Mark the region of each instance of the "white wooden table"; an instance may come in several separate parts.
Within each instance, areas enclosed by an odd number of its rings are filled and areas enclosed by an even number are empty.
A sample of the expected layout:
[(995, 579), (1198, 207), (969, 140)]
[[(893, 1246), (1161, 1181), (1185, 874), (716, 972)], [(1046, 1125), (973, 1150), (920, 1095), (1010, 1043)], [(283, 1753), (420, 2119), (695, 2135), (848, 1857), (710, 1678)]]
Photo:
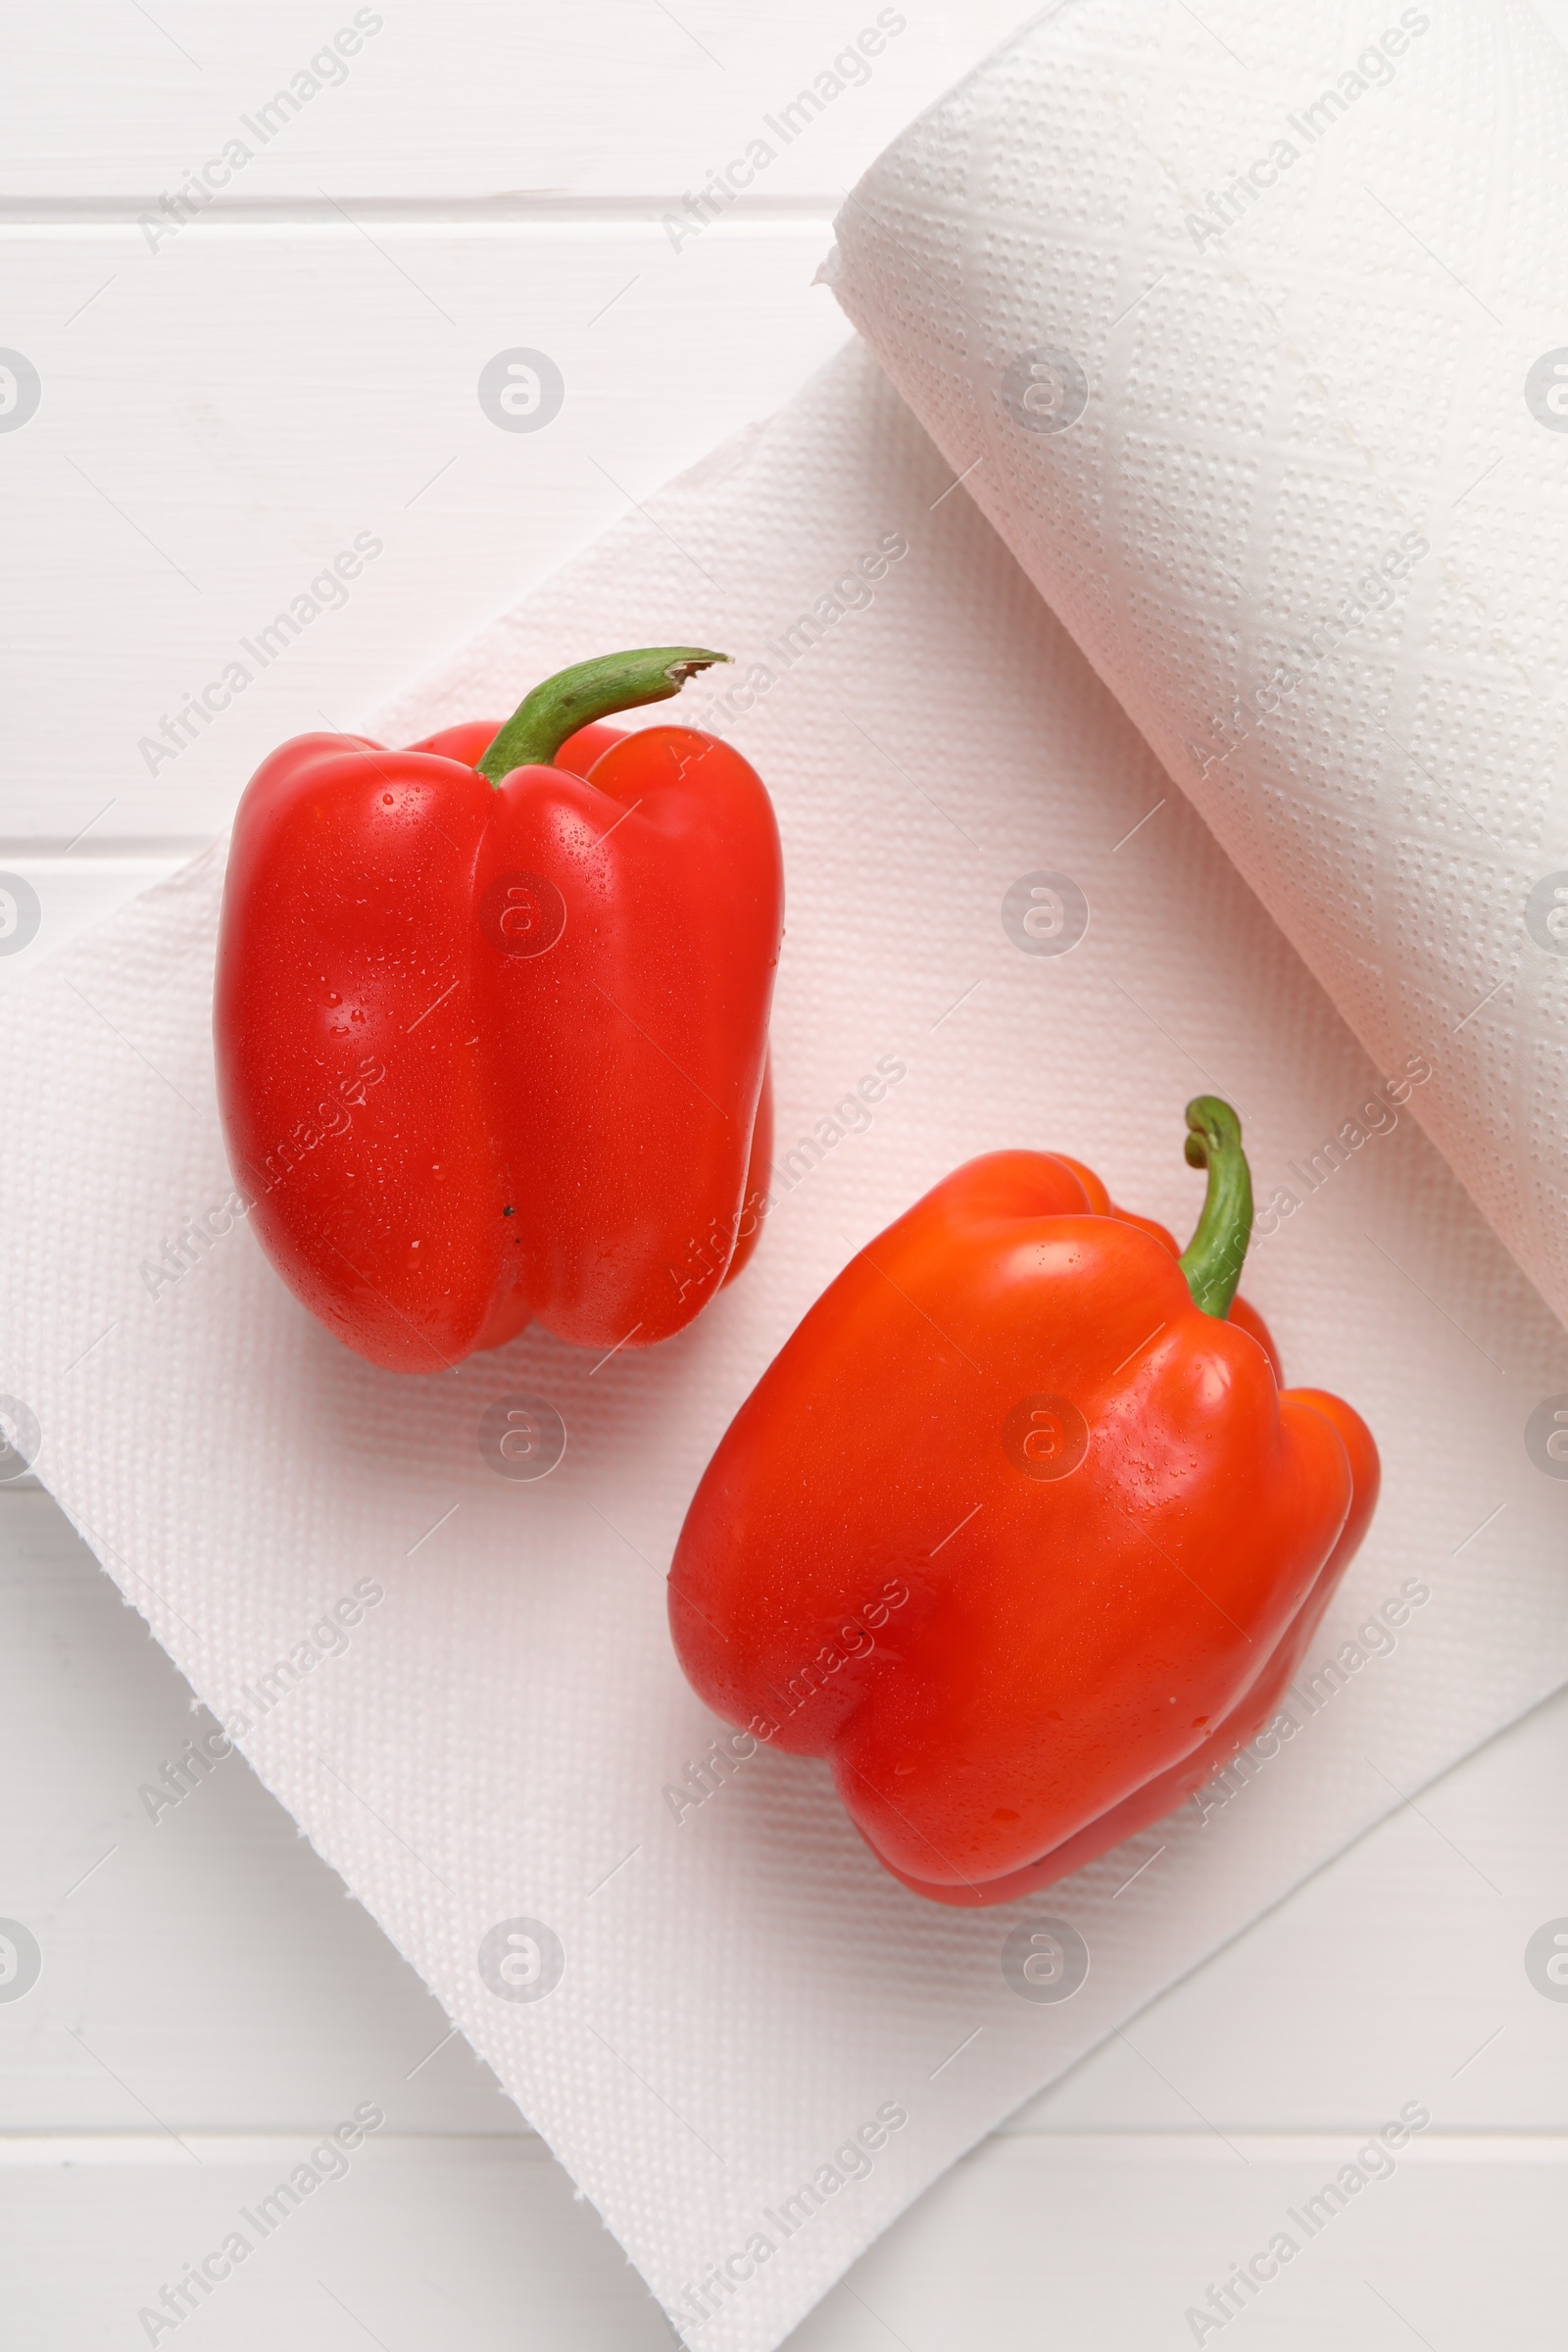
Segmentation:
[[(846, 332), (814, 271), (838, 196), (900, 124), (1012, 26), (1016, 0), (883, 10), (884, 48), (785, 143), (776, 126), (879, 14), (869, 0), (806, 0), (789, 17), (714, 0), (581, 0), (571, 12), (427, 0), (275, 0), (264, 11), (183, 0), (76, 0), (7, 26), (0, 466), (9, 596), (0, 866), (32, 879), (43, 911), (36, 940), (0, 963), (0, 994), (38, 957), (219, 832), (257, 758), (290, 731), (352, 720), (724, 434), (777, 404)], [(87, 2351), (148, 2341), (137, 2315), (305, 2145), (369, 2096), (389, 2118), (364, 2158), (189, 2322), (191, 2342), (231, 2348), (656, 2346), (671, 2333), (616, 2248), (420, 1985), (236, 1758), (154, 1823), (137, 1793), (193, 1732), (190, 1694), (43, 1494), (26, 1480), (0, 1491), (0, 1912), (32, 1928), (45, 1964), (24, 1999), (0, 2001), (0, 2247), (8, 2346)], [(1253, 2346), (1556, 2346), (1562, 2342), (1568, 2008), (1526, 1975), (1531, 1934), (1568, 1911), (1568, 1697), (1493, 1742), (1135, 2021), (936, 2187), (804, 2326), (799, 2352), (972, 2345), (1153, 2347), (1197, 2340), (1187, 2312), (1406, 2100), (1430, 2107), (1432, 2129), (1228, 2326)], [(224, 671), (360, 532), (381, 542), (360, 578), (221, 707)], [(499, 430), (476, 394), (485, 363), (519, 348), (548, 355), (565, 395), (547, 427)], [(761, 138), (746, 196), (691, 232), (686, 201)]]

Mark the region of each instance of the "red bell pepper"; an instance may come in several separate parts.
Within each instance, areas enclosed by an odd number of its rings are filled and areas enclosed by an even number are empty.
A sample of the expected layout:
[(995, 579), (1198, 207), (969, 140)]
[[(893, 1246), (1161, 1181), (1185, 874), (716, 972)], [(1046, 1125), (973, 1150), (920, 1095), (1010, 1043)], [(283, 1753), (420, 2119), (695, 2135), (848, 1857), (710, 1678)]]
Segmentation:
[(453, 727), (404, 751), (328, 733), (296, 738), (266, 760), (241, 798), (226, 871), (216, 976), (215, 1034), (220, 1113), (235, 1182), (255, 1202), (249, 1222), (284, 1282), (344, 1344), (385, 1368), (424, 1373), (512, 1339), (533, 1318), (561, 1338), (590, 1348), (645, 1347), (684, 1327), (755, 1246), (770, 1145), (765, 1035), (783, 916), (780, 851), (772, 808), (755, 770), (721, 738), (669, 724), (625, 736), (598, 723), (607, 713), (673, 696), (688, 676), (726, 656), (662, 647), (580, 664), (534, 690), (510, 721)]
[(1357, 1414), (1322, 1391), (1282, 1389), (1267, 1330), (1234, 1294), (1252, 1219), (1251, 1190), (1235, 1111), (1207, 1096), (1188, 1105), (1188, 1160), (1207, 1168), (1206, 1205), (1184, 1255), (1164, 1228), (1117, 1209), (1092, 1172), (1058, 1155), (1004, 1151), (960, 1166), (854, 1258), (806, 1316), (735, 1417), (693, 1498), (670, 1568), (670, 1627), (686, 1674), (709, 1706), (759, 1740), (830, 1759), (843, 1804), (877, 1857), (911, 1889), (948, 1904), (992, 1905), (1045, 1886), (1166, 1812), (1215, 1773), (1268, 1720), (1373, 1512), (1379, 1482), (1377, 1449)]

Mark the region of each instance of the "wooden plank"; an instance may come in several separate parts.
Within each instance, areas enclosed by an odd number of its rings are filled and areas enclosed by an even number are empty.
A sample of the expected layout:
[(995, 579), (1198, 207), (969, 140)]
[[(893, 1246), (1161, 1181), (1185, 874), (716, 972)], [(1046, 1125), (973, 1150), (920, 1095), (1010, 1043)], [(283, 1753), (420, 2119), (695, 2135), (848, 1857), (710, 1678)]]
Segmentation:
[[(1560, 2313), (1545, 2279), (1560, 2222), (1568, 2142), (1475, 2144), (1424, 2134), (1395, 2155), (1391, 2173), (1364, 2159), (1365, 2185), (1340, 2207), (1320, 2194), (1366, 2141), (1349, 2132), (1305, 2142), (1250, 2137), (1218, 2152), (1182, 2134), (992, 2140), (934, 2186), (851, 2272), (791, 2338), (791, 2352), (933, 2352), (942, 2344), (1035, 2352), (1043, 2344), (1151, 2348), (1215, 2341), (1242, 2321), (1236, 2343), (1288, 2351), (1384, 2352), (1406, 2340), (1545, 2352), (1560, 2341)], [(672, 2333), (614, 2245), (538, 2144), (399, 2142), (378, 2133), (352, 2154), (348, 2174), (262, 2216), (260, 2202), (321, 2143), (309, 2137), (229, 2144), (202, 2138), (172, 2163), (61, 2162), (7, 2173), (0, 2235), (14, 2338), (28, 2345), (170, 2342), (137, 2316), (216, 2252), (211, 2292), (185, 2286), (204, 2339), (232, 2352), (336, 2352), (367, 2339), (392, 2352), (433, 2342), (488, 2352), (546, 2342), (580, 2352), (631, 2352), (671, 2343)], [(1233, 2309), (1222, 2327), (1208, 2294), (1285, 2232), (1297, 2250), (1251, 2289), (1232, 2286)], [(226, 2278), (220, 2249), (236, 2230), (250, 2249)]]
[[(992, 2140), (939, 2183), (875, 2245), (791, 2339), (791, 2352), (883, 2352), (886, 2346), (986, 2345), (988, 2352), (1038, 2352), (1041, 2345), (1156, 2349), (1221, 2343), (1271, 2352), (1386, 2352), (1422, 2341), (1437, 2352), (1493, 2342), (1536, 2352), (1560, 2343), (1560, 2307), (1544, 2249), (1560, 2234), (1562, 2142), (1550, 2153), (1415, 2143), (1389, 2178), (1373, 2178), (1312, 2235), (1292, 2220), (1351, 2156), (1358, 2142), (1351, 2134), (1310, 2147), (1243, 2140), (1215, 2161), (1184, 2142)], [(1237, 2265), (1266, 2251), (1279, 2231), (1293, 2236), (1298, 2250), (1250, 2293), (1236, 2288), (1229, 2318), (1208, 2328), (1189, 2318)]]
[(8, 1828), (2, 1913), (24, 1921), (42, 1948), (42, 1975), (24, 1999), (0, 2004), (0, 2072), (5, 2132), (232, 2128), (309, 2128), (372, 2094), (382, 2098), (400, 2131), (518, 2131), (521, 2120), (422, 1985), (236, 1755), (228, 1757), (172, 1807), (145, 1798), (189, 1740), (215, 1727), (45, 1493), (0, 1491), (0, 1779), (27, 1799)]
[(962, 11), (858, 0), (805, 0), (788, 11), (747, 9), (737, 0), (599, 0), (592, 8), (505, 10), (467, 0), (359, 9), (355, 0), (273, 0), (266, 10), (215, 10), (194, 0), (160, 0), (150, 12), (114, 0), (74, 0), (69, 12), (32, 11), (11, 30), (8, 80), (13, 93), (0, 187), (18, 210), (49, 197), (73, 206), (130, 195), (151, 203), (216, 159), (220, 181), (225, 145), (240, 144), (217, 205), (332, 196), (449, 200), (516, 192), (552, 200), (639, 195), (664, 206), (752, 149), (753, 201), (820, 197), (852, 181), (898, 130), (1031, 13), (1012, 0), (970, 0)]
[[(348, 2172), (334, 2179), (331, 2157), (317, 2161), (322, 2183), (295, 2208), (284, 2195), (264, 2213), (262, 2203), (323, 2144), (318, 2135), (234, 2146), (197, 2140), (175, 2166), (66, 2160), (7, 2172), (0, 2217), (9, 2337), (20, 2346), (172, 2344), (204, 2342), (229, 2352), (338, 2352), (373, 2343), (390, 2352), (450, 2344), (480, 2352), (541, 2342), (590, 2352), (645, 2352), (671, 2344), (671, 2331), (636, 2273), (538, 2142), (440, 2145), (387, 2141), (383, 2131), (347, 2154)], [(196, 2264), (214, 2256), (207, 2294), (191, 2284), (179, 2326), (139, 2319)], [(347, 2119), (368, 2094), (322, 2112), (328, 2125)], [(248, 2243), (246, 2256), (220, 2250), (235, 2231)]]
[[(743, 231), (721, 224), (677, 257), (654, 224), (575, 224), (465, 232), (426, 222), (363, 239), (345, 222), (305, 230), (209, 228), (153, 264), (128, 229), (16, 232), (5, 240), (9, 337), (38, 368), (44, 399), (24, 429), (0, 436), (0, 519), (28, 598), (13, 626), (8, 757), (0, 785), (0, 862), (30, 835), (60, 853), (85, 827), (84, 849), (215, 836), (261, 756), (291, 732), (346, 724), (472, 631), (676, 470), (783, 400), (850, 332), (829, 293), (810, 281), (829, 235), (826, 220)], [(545, 429), (502, 430), (479, 404), (479, 373), (499, 351), (542, 349), (563, 372), (564, 401)], [(335, 587), (328, 567), (356, 541), (380, 549)]]

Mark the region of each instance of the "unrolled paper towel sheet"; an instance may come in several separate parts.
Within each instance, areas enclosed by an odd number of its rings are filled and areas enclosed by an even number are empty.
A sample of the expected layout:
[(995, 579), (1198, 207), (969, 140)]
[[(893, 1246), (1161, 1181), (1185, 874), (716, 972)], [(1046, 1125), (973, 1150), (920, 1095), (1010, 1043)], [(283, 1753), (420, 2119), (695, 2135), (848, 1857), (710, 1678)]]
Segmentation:
[[(1561, 1481), (1529, 1428), (1541, 1401), (1568, 1392), (1568, 1341), (1409, 1112), (1434, 1085), (1375, 1064), (862, 349), (851, 349), (779, 416), (686, 475), (382, 717), (391, 740), (511, 707), (524, 684), (594, 648), (640, 642), (716, 642), (737, 663), (685, 693), (682, 713), (733, 733), (775, 793), (790, 885), (773, 1040), (780, 1125), (772, 1208), (754, 1263), (678, 1341), (598, 1362), (537, 1334), (429, 1380), (385, 1375), (345, 1353), (284, 1293), (227, 1199), (207, 1028), (220, 851), (63, 952), (12, 1000), (0, 1186), (5, 1387), (37, 1422), (39, 1474), (264, 1778), (432, 1987), (602, 2213), (688, 2340), (708, 2352), (769, 2352), (886, 2223), (987, 2129), (1431, 1776), (1568, 1679)], [(1373, 1424), (1387, 1464), (1384, 1506), (1292, 1701), (1294, 1732), (1228, 1801), (1195, 1805), (1041, 1898), (988, 1915), (940, 1910), (897, 1887), (849, 1831), (820, 1763), (759, 1752), (694, 1805), (688, 1774), (719, 1730), (685, 1689), (666, 1641), (662, 1579), (688, 1496), (728, 1417), (812, 1298), (856, 1248), (963, 1155), (1010, 1143), (1064, 1149), (1099, 1166), (1120, 1199), (1189, 1229), (1201, 1186), (1181, 1159), (1182, 1104), (1203, 1087), (1239, 1102), (1262, 1192), (1299, 1196), (1257, 1241), (1245, 1284), (1282, 1337), (1288, 1376), (1340, 1389)], [(537, 1483), (499, 1474), (483, 1417), (514, 1397), (546, 1398), (566, 1426), (564, 1456)], [(363, 1580), (380, 1591), (342, 1653), (301, 1669), (313, 1629)], [(1075, 1965), (1043, 1989), (1020, 1975), (1016, 1948), (1046, 1921)], [(175, 1282), (144, 1273), (194, 1218), (214, 1236)], [(1396, 1648), (1352, 1637), (1385, 1602), (1404, 1614)], [(1018, 904), (1065, 907), (1073, 919), (1023, 927)], [(853, 1090), (880, 1067), (888, 1090), (868, 1112)], [(369, 2085), (396, 2123), (399, 2085)]]
[(1544, 1296), (1568, 1319), (1568, 612), (1561, 554), (1568, 537), (1567, 74), (1563, 50), (1523, 0), (1348, 0), (1292, 10), (1250, 0), (1068, 0), (1046, 13), (896, 140), (845, 204), (826, 275), (955, 470), (1381, 1064), (1420, 1049), (1434, 1068), (1416, 1111)]
[[(37, 1415), (41, 1473), (111, 1572), (317, 1845), (417, 1968), (586, 2190), (695, 2344), (765, 2352), (906, 2201), (999, 2118), (1432, 1774), (1568, 1677), (1560, 1485), (1526, 1450), (1528, 1408), (1568, 1387), (1568, 1342), (1290, 948), (864, 355), (850, 351), (775, 420), (662, 495), (390, 714), (391, 738), (491, 710), (587, 646), (695, 639), (734, 650), (739, 687), (685, 696), (693, 714), (730, 725), (776, 794), (791, 881), (775, 1030), (780, 1147), (774, 1204), (754, 1264), (679, 1341), (601, 1364), (537, 1335), (426, 1381), (381, 1373), (345, 1353), (284, 1293), (240, 1221), (154, 1293), (141, 1270), (230, 1189), (214, 1110), (208, 1006), (220, 858), (215, 853), (55, 959), (15, 1002), (2, 1169), (7, 1388)], [(1383, 1510), (1318, 1646), (1326, 1659), (1413, 1577), (1428, 1592), (1388, 1654), (1324, 1678), (1295, 1705), (1301, 1728), (1234, 1801), (1188, 1811), (1037, 1902), (983, 1916), (932, 1908), (888, 1881), (846, 1826), (823, 1766), (761, 1752), (698, 1806), (671, 1797), (717, 1730), (683, 1686), (664, 1632), (662, 1576), (688, 1495), (728, 1416), (802, 1311), (850, 1252), (959, 1157), (1005, 1143), (1061, 1147), (1100, 1166), (1121, 1198), (1188, 1228), (1200, 1185), (1180, 1157), (1184, 1100), (1211, 1086), (1240, 1102), (1264, 1192), (1349, 1125), (1363, 1139), (1255, 1249), (1247, 1286), (1283, 1336), (1288, 1372), (1351, 1396), (1378, 1432), (1389, 1477)], [(498, 1476), (481, 1445), (487, 1408), (528, 1395), (550, 1400), (568, 1430), (560, 1467), (537, 1484)], [(1061, 2003), (1023, 1999), (1003, 1968), (1009, 1935), (1041, 1918), (1063, 1922), (1089, 1952), (1088, 1980)], [(1089, 922), (1064, 954), (1003, 920), (1007, 891), (1043, 871), (1076, 881)], [(289, 1681), (273, 1671), (362, 1578), (383, 1592), (339, 1655)], [(908, 2114), (870, 2162), (834, 2156), (887, 2106)], [(903, 1070), (869, 1114), (851, 1093), (877, 1066)]]

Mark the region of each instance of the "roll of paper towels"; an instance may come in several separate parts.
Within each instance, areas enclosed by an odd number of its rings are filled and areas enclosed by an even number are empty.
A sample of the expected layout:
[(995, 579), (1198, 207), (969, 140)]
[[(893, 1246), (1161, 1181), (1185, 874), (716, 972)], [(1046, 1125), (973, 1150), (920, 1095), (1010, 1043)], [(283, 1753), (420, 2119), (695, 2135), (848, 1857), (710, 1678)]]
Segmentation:
[(1558, 164), (1568, 132), (1565, 53), (1523, 0), (1459, 0), (1439, 10), (1354, 0), (1296, 12), (1227, 0), (1197, 14), (1173, 0), (1071, 0), (1045, 13), (894, 142), (844, 205), (826, 273), (841, 302), (983, 511), (1386, 1071), (1419, 1054), (1434, 1072), (1412, 1106), (1558, 1317), (1568, 1315), (1568, 606), (1561, 575), (1568, 537), (1568, 181)]

